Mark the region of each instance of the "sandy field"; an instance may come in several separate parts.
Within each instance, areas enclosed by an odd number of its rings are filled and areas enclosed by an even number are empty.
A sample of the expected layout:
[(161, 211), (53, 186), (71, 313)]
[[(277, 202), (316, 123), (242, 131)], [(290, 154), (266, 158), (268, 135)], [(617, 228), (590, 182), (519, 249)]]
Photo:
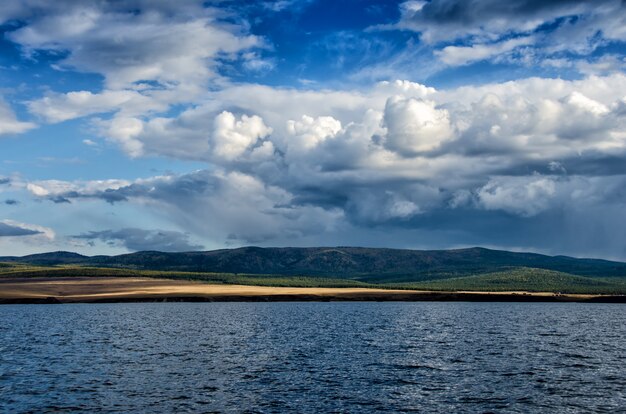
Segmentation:
[(62, 278), (0, 278), (0, 303), (36, 303), (40, 302), (55, 303), (88, 302), (181, 301), (338, 301), (346, 300), (379, 301), (418, 301), (422, 300), (465, 301), (602, 301), (618, 302), (623, 301), (624, 297), (593, 295), (559, 295), (551, 293), (505, 292), (444, 292), (351, 288), (300, 288), (210, 284), (199, 282), (149, 278), (80, 277)]
[(298, 288), (211, 284), (199, 282), (148, 278), (122, 278), (90, 277), (80, 278), (71, 278), (19, 279), (0, 279), (0, 298), (6, 299), (13, 298), (39, 298), (54, 297), (66, 301), (83, 301), (91, 299), (123, 298), (132, 297), (186, 297), (257, 296), (296, 295), (334, 296), (340, 295), (404, 294), (408, 291), (394, 290), (351, 288)]

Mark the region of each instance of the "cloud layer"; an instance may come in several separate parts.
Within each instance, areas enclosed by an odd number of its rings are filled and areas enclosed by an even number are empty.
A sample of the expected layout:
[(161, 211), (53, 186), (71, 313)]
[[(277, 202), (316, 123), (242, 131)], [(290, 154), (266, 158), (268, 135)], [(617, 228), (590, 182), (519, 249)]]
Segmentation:
[[(368, 92), (320, 92), (251, 87), (255, 93), (242, 93), (243, 86), (219, 92), (220, 98), (171, 118), (160, 118), (158, 134), (148, 123), (132, 138), (140, 143), (145, 153), (207, 162), (212, 168), (188, 174), (163, 176), (129, 182), (74, 182), (40, 181), (23, 184), (33, 195), (57, 202), (99, 199), (110, 203), (125, 202), (138, 203), (163, 212), (189, 233), (249, 243), (253, 243), (331, 233), (355, 227), (411, 230), (456, 225), (465, 238), (486, 243), (491, 235), (487, 228), (476, 238), (476, 223), (492, 214), (494, 222), (505, 219), (512, 230), (555, 214), (583, 218), (586, 211), (605, 211), (603, 222), (611, 213), (616, 223), (621, 221), (617, 212), (626, 201), (626, 194), (619, 189), (625, 184), (626, 173), (621, 162), (626, 154), (625, 75), (607, 77), (591, 77), (578, 81), (534, 79), (441, 91), (408, 82), (382, 83)], [(577, 224), (554, 222), (552, 231), (572, 230)], [(184, 137), (185, 145), (173, 147), (166, 145)], [(256, 100), (238, 100), (239, 96), (254, 96)], [(324, 107), (316, 107), (317, 100), (326, 102)], [(614, 254), (621, 254), (621, 247), (615, 246)]]
[[(19, 63), (32, 62), (49, 69), (58, 83), (30, 88), (23, 98), (0, 103), (0, 134), (26, 134), (40, 124), (43, 132), (29, 146), (49, 145), (50, 153), (43, 156), (75, 157), (64, 153), (71, 140), (80, 143), (82, 154), (92, 154), (99, 167), (55, 174), (48, 171), (27, 172), (28, 162), (1, 171), (2, 213), (21, 221), (2, 221), (0, 236), (56, 239), (50, 228), (19, 224), (76, 217), (76, 228), (64, 236), (69, 243), (98, 244), (130, 250), (190, 250), (209, 245), (271, 244), (332, 244), (389, 245), (400, 247), (447, 247), (474, 244), (626, 258), (626, 248), (620, 238), (626, 228), (622, 215), (626, 197), (626, 81), (622, 48), (626, 40), (624, 3), (618, 0), (545, 2), (526, 0), (507, 2), (442, 0), (405, 2), (392, 19), (332, 34), (338, 45), (297, 43), (320, 34), (294, 32), (293, 44), (267, 29), (273, 16), (291, 8), (296, 23), (306, 4), (267, 7), (195, 1), (177, 2), (132, 0), (123, 2), (26, 0), (9, 2), (0, 15), (7, 28), (5, 38), (20, 53)], [(305, 46), (341, 54), (334, 65), (346, 68), (343, 78), (325, 82), (322, 73), (315, 81), (299, 76), (324, 59), (321, 53), (293, 58)], [(379, 61), (351, 69), (342, 59), (348, 50), (372, 53), (359, 62)], [(506, 73), (495, 78), (475, 76), (483, 66)], [(396, 68), (409, 68), (407, 80), (395, 80)], [(280, 76), (286, 73), (298, 81), (286, 82)]]
[(161, 251), (174, 252), (200, 250), (204, 246), (189, 243), (189, 235), (176, 231), (154, 230), (147, 230), (135, 228), (125, 228), (120, 230), (92, 231), (85, 234), (74, 236), (75, 239), (92, 241), (99, 240), (114, 245), (121, 244), (126, 248), (132, 251)]

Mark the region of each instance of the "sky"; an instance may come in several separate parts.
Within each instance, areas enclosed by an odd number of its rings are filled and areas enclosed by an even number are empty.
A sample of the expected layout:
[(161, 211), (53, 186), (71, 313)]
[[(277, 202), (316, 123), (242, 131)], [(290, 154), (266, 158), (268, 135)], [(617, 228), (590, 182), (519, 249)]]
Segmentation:
[(354, 246), (434, 249), (476, 246), (521, 251), (626, 260), (626, 2), (618, 0), (509, 0), (442, 0), (420, 1), (359, 0), (197, 1), (193, 0), (4, 0), (0, 12), (0, 256), (66, 250), (87, 254), (115, 254), (140, 250), (185, 251), (249, 246)]

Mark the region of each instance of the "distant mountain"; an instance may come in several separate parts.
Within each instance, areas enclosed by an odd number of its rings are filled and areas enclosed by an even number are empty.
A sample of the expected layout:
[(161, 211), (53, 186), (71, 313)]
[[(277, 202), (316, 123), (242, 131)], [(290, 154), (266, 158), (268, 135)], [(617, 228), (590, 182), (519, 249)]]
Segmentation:
[(543, 269), (584, 276), (599, 277), (626, 277), (626, 263), (595, 259), (581, 259), (563, 256), (549, 256), (531, 253), (522, 253), (476, 248), (425, 251), (415, 250), (347, 247), (280, 248), (243, 247), (243, 248), (198, 252), (169, 253), (152, 251), (145, 251), (115, 256), (95, 256), (91, 257), (69, 252), (56, 252), (17, 257), (0, 257), (0, 262), (19, 262), (37, 265), (66, 265), (71, 264), (87, 266), (114, 267), (149, 270), (192, 271), (257, 274), (322, 276), (327, 277), (353, 279), (377, 283), (402, 282), (441, 279), (509, 270), (520, 267)]
[(77, 264), (92, 258), (72, 252), (60, 251), (46, 253), (36, 254), (19, 257), (15, 256), (10, 256), (0, 257), (0, 262), (16, 262), (40, 265), (50, 265), (73, 264)]

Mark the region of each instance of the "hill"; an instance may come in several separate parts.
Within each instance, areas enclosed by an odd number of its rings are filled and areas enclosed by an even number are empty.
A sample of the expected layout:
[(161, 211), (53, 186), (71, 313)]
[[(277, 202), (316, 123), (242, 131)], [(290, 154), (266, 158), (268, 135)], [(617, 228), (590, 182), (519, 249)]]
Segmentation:
[(275, 248), (245, 247), (212, 251), (171, 253), (148, 251), (112, 256), (85, 256), (68, 252), (56, 252), (17, 257), (0, 257), (0, 262), (19, 263), (42, 266), (72, 265), (162, 271), (191, 272), (205, 272), (260, 275), (308, 276), (357, 280), (370, 283), (407, 283), (429, 280), (446, 279), (500, 272), (509, 272), (517, 268), (533, 268), (565, 273), (572, 275), (603, 278), (626, 277), (626, 263), (594, 259), (581, 259), (563, 256), (549, 256), (531, 253), (522, 253), (476, 248), (448, 250), (412, 250), (351, 247)]
[(526, 268), (518, 268), (507, 271), (491, 273), (472, 276), (427, 281), (403, 285), (404, 288), (410, 288), (426, 290), (459, 291), (483, 291), (492, 292), (515, 291), (542, 292), (556, 292), (576, 294), (626, 294), (626, 278), (615, 277), (611, 278), (584, 277), (542, 269)]

